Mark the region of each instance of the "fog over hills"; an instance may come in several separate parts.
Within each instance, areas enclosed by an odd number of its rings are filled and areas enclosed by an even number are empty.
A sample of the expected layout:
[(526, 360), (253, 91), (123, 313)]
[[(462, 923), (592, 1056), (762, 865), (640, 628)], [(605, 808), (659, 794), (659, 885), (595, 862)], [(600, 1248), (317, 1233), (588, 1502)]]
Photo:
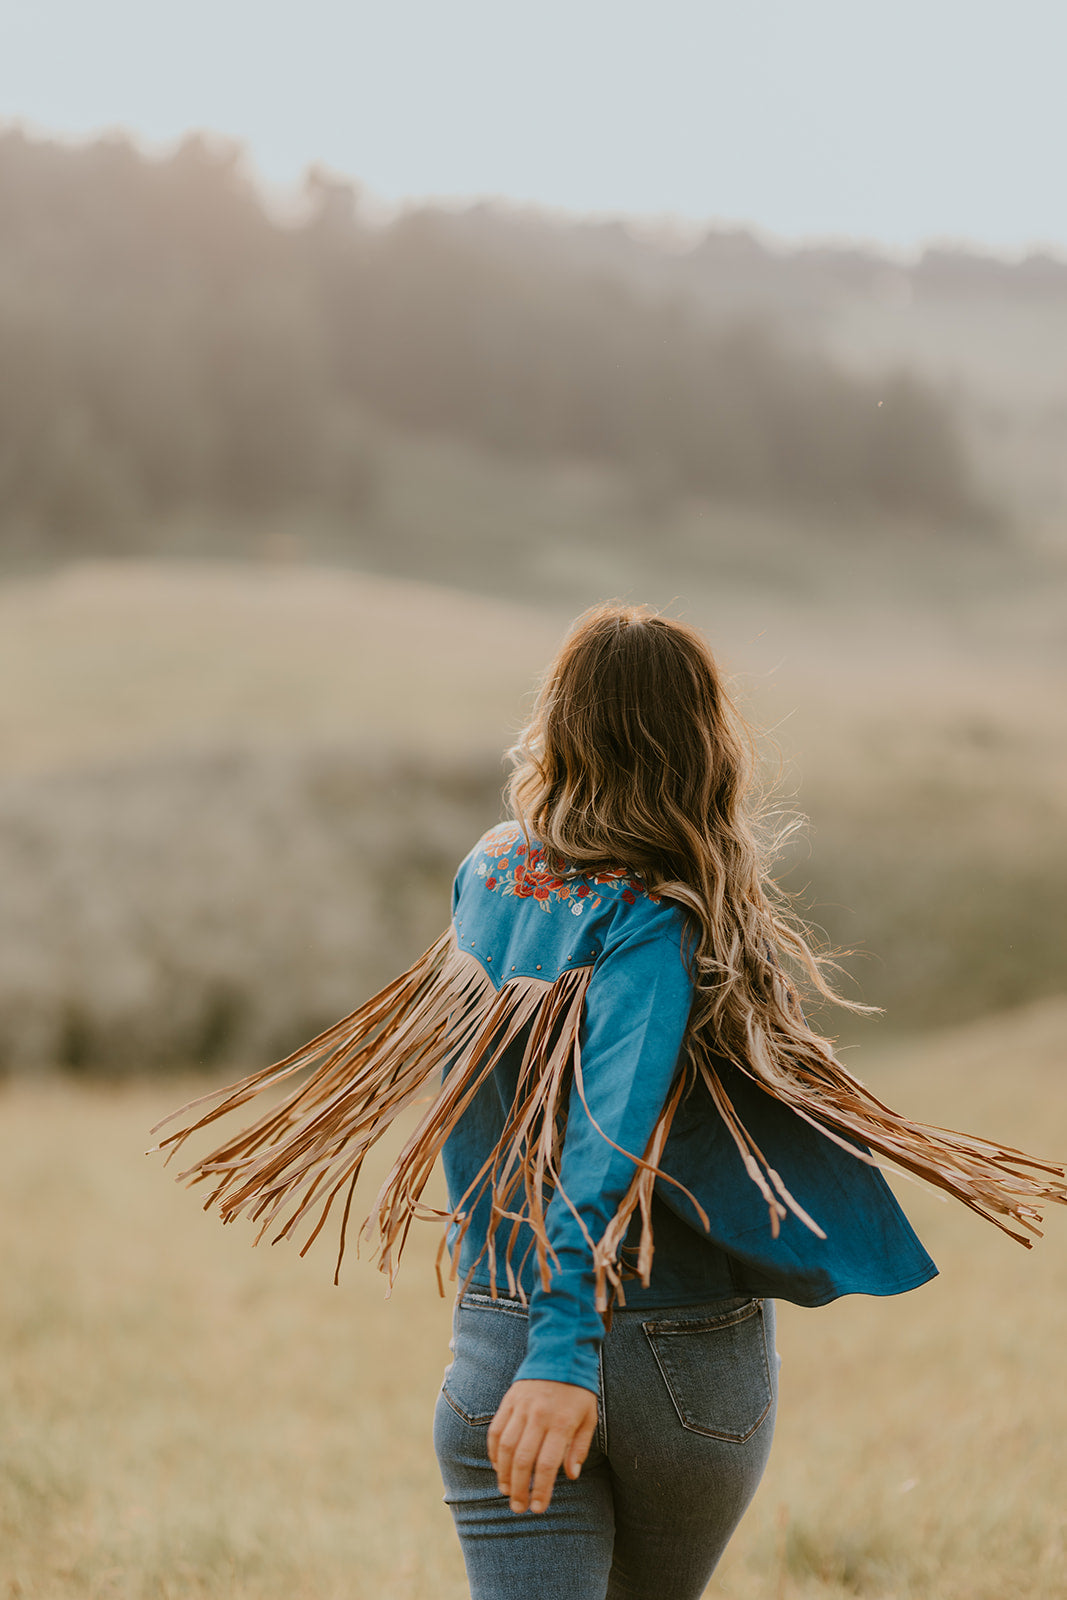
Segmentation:
[(112, 1071), (267, 1054), (331, 1018), (436, 932), (456, 858), (500, 810), (500, 756), (570, 615), (607, 595), (652, 602), (705, 626), (756, 723), (771, 730), (764, 763), (784, 806), (812, 814), (811, 842), (779, 866), (834, 944), (860, 947), (854, 978), (898, 1028), (958, 1019), (1061, 990), (1067, 859), (1064, 666), (1067, 647), (1067, 267), (1040, 255), (1015, 264), (941, 248), (911, 263), (856, 246), (774, 246), (745, 234), (558, 217), (507, 206), (414, 207), (383, 218), (353, 183), (316, 171), (283, 216), (233, 146), (200, 137), (157, 159), (116, 137), (74, 148), (7, 132), (0, 141), (0, 851), (8, 892), (0, 909), (0, 1068)]

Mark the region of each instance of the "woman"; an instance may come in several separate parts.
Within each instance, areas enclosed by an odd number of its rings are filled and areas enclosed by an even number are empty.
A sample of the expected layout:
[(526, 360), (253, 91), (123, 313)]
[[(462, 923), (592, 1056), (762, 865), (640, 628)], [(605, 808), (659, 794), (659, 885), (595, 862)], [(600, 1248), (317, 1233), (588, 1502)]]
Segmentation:
[(773, 887), (753, 805), (748, 748), (707, 646), (693, 629), (639, 607), (603, 606), (580, 618), (548, 674), (533, 719), (514, 752), (510, 820), (486, 834), (458, 869), (451, 927), (407, 973), (291, 1059), (224, 1092), (222, 1104), (162, 1143), (177, 1148), (192, 1132), (301, 1068), (317, 1067), (309, 1081), (183, 1177), (211, 1180), (224, 1219), (245, 1211), (279, 1237), (317, 1212), (307, 1249), (343, 1190), (340, 1252), (363, 1156), (398, 1112), (422, 1100), (442, 1069), (444, 1078), (382, 1189), (367, 1225), (379, 1238), (382, 1268), (392, 1273), (436, 1156), (444, 1152), (452, 1270), (461, 1280), (450, 1366), (436, 1408), (435, 1441), (475, 1600), (536, 1594), (543, 1600), (683, 1600), (700, 1595), (762, 1475), (773, 1431), (777, 1381), (772, 1300), (817, 1306), (845, 1293), (896, 1294), (936, 1273), (873, 1162), (884, 1157), (946, 1189), (1026, 1244), (1043, 1200), (1063, 1200), (1062, 1169), (969, 1137), (912, 1123), (888, 1110), (845, 1071), (802, 1015), (793, 981), (845, 1006)]

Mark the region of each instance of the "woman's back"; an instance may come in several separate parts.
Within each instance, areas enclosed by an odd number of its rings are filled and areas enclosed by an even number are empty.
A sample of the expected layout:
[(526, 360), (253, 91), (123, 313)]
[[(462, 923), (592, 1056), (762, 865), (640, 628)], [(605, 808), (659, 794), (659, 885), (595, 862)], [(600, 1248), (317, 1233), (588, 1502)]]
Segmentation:
[[(793, 1115), (722, 1060), (717, 1065), (748, 1128), (772, 1165), (801, 1192), (824, 1237), (789, 1214), (772, 1233), (766, 1207), (702, 1082), (686, 1082), (685, 1035), (695, 991), (687, 960), (688, 917), (680, 907), (649, 892), (640, 878), (619, 868), (581, 875), (547, 867), (541, 846), (512, 821), (490, 830), (461, 864), (453, 890), (453, 938), (473, 978), (495, 1010), (495, 1027), (524, 1012), (448, 1139), (443, 1152), (451, 1208), (464, 1216), (452, 1229), (460, 1281), (531, 1299), (531, 1349), (522, 1375), (574, 1381), (573, 1373), (593, 1374), (605, 1299), (603, 1273), (598, 1287), (593, 1246), (604, 1238), (642, 1170), (636, 1158), (649, 1158), (657, 1169), (648, 1233), (656, 1250), (647, 1284), (636, 1275), (643, 1228), (639, 1207), (621, 1230), (622, 1302), (631, 1306), (679, 1305), (744, 1291), (818, 1305), (846, 1292), (895, 1293), (925, 1281), (936, 1272), (878, 1172)], [(517, 1127), (528, 1080), (545, 1081), (545, 1040), (554, 1025), (554, 1056), (563, 1063), (577, 1042), (577, 1074), (557, 1075), (558, 1095), (538, 1105), (539, 1117), (567, 1117), (543, 1217), (515, 1221), (520, 1195), (505, 1188), (530, 1159), (541, 1129)], [(649, 1149), (674, 1088), (682, 1089), (657, 1155)]]

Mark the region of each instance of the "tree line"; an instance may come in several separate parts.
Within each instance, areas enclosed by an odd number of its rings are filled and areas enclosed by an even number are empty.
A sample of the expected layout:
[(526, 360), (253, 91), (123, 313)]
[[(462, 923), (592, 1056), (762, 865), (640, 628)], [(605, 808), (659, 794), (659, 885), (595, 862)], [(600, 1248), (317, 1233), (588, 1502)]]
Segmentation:
[(766, 319), (715, 324), (684, 296), (638, 294), (620, 278), (582, 274), (544, 254), (505, 256), (484, 246), (476, 221), (423, 206), (383, 223), (365, 214), (355, 187), (312, 170), (291, 216), (271, 208), (234, 145), (195, 135), (163, 158), (150, 158), (121, 136), (68, 147), (10, 130), (0, 134), (0, 549), (62, 553), (120, 546), (150, 547), (155, 522), (190, 506), (247, 516), (300, 504), (357, 522), (374, 495), (374, 429), (449, 435), (491, 451), (537, 460), (590, 460), (659, 484), (665, 493), (849, 511), (867, 508), (959, 521), (982, 515), (966, 457), (946, 401), (914, 379), (898, 373), (875, 383), (846, 375), (818, 354), (792, 347)]

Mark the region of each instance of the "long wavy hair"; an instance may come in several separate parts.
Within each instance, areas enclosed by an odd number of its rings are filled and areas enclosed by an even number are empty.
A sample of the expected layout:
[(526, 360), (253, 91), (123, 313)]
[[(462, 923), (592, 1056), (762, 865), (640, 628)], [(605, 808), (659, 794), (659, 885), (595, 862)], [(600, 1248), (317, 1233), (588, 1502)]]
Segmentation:
[(696, 989), (688, 1033), (690, 1050), (719, 1053), (773, 1083), (803, 1067), (817, 1074), (832, 1055), (830, 1042), (807, 1025), (796, 994), (800, 986), (854, 1012), (875, 1009), (842, 997), (826, 973), (838, 970), (828, 954), (816, 950), (806, 928), (771, 876), (771, 867), (801, 819), (776, 817), (762, 796), (751, 731), (731, 700), (707, 643), (697, 629), (646, 607), (604, 603), (580, 615), (544, 677), (532, 718), (509, 753), (514, 766), (506, 794), (516, 820), (540, 841), (555, 871), (576, 872), (623, 866), (639, 875), (648, 889), (681, 905), (689, 912), (689, 962)]

